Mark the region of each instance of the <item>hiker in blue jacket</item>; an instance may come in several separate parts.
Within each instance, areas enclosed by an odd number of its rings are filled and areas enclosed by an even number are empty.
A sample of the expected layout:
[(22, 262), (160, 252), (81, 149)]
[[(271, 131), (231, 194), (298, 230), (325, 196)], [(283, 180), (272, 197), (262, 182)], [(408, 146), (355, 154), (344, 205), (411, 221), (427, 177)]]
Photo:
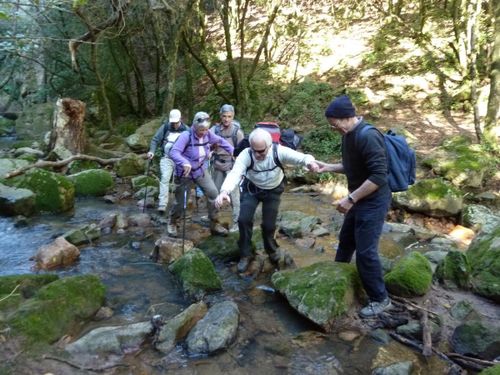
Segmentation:
[(362, 117), (356, 116), (355, 109), (350, 99), (344, 95), (333, 100), (326, 109), (325, 115), (333, 130), (339, 132), (342, 136), (342, 162), (337, 164), (330, 164), (318, 162), (320, 172), (329, 172), (344, 173), (347, 178), (349, 194), (338, 202), (337, 210), (346, 215), (339, 236), (339, 244), (336, 254), (335, 261), (349, 263), (356, 250), (356, 265), (364, 288), (369, 298), (369, 304), (360, 310), (360, 316), (364, 318), (374, 317), (391, 307), (391, 303), (384, 283), (381, 264), (378, 252), (378, 244), (385, 218), (391, 202), (391, 192), (387, 180), (387, 158), (383, 135), (373, 127), (361, 133), (361, 129), (367, 125)]
[(169, 194), (169, 184), (176, 166), (169, 156), (169, 151), (179, 135), (184, 131), (188, 130), (188, 128), (181, 120), (181, 112), (177, 109), (172, 109), (169, 114), (168, 120), (163, 123), (152, 138), (149, 151), (147, 154), (149, 160), (153, 159), (157, 146), (161, 149), (160, 171), (161, 177), (159, 186), (160, 185), (158, 209), (158, 213), (162, 215), (165, 213), (168, 202)]

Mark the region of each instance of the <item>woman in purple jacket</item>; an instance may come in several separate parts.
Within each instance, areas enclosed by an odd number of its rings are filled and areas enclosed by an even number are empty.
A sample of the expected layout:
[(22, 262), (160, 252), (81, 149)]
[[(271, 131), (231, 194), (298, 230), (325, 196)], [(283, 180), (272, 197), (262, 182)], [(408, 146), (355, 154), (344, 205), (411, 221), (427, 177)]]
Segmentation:
[(202, 189), (207, 198), (208, 215), (210, 222), (210, 230), (213, 235), (226, 235), (228, 230), (217, 222), (217, 210), (214, 205), (214, 201), (219, 193), (214, 183), (210, 174), (207, 170), (210, 151), (212, 145), (216, 145), (233, 155), (233, 146), (223, 138), (209, 131), (210, 125), (210, 118), (208, 114), (204, 112), (197, 112), (194, 118), (191, 130), (182, 133), (171, 148), (169, 155), (176, 165), (175, 174), (175, 178), (176, 186), (174, 194), (175, 198), (169, 216), (169, 223), (167, 227), (168, 234), (173, 237), (177, 236), (177, 223), (183, 212), (184, 207), (187, 206), (187, 196), (194, 183)]

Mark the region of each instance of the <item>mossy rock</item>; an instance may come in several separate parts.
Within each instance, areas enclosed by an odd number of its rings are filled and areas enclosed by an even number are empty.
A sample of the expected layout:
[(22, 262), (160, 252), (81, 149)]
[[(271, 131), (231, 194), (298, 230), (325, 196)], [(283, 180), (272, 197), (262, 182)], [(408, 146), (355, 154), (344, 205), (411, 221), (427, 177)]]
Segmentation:
[(69, 164), (69, 174), (75, 174), (86, 170), (93, 169), (99, 169), (101, 165), (97, 162), (92, 160), (75, 160)]
[[(209, 236), (195, 246), (200, 249), (209, 257), (226, 261), (237, 260), (240, 256), (239, 245), (238, 247), (239, 232), (229, 233), (226, 237), (218, 236)], [(251, 247), (254, 254), (259, 249), (263, 249), (263, 245), (261, 233), (262, 233), (260, 229), (254, 229), (252, 237)]]
[(492, 361), (493, 360), (500, 356), (500, 326), (477, 320), (465, 322), (455, 328), (450, 340), (453, 351), (459, 354)]
[(448, 289), (461, 289), (468, 290), (470, 285), (471, 266), (467, 256), (463, 253), (459, 251), (449, 251), (443, 261), (437, 266), (436, 275), (437, 279)]
[(43, 169), (35, 168), (30, 170), (23, 175), (14, 177), (4, 182), (8, 185), (31, 190), (36, 194), (35, 205), (37, 211), (43, 211), (56, 213), (60, 212), (64, 212), (72, 209), (74, 205), (75, 187), (71, 181), (64, 176)]
[(471, 282), (473, 291), (478, 294), (493, 300), (500, 304), (500, 227), (498, 227), (491, 233), (483, 233), (476, 237), (470, 245), (466, 255), (470, 261), (472, 268), (472, 273)]
[(222, 281), (217, 273), (213, 264), (207, 256), (199, 249), (193, 248), (178, 259), (168, 267), (169, 271), (173, 273), (177, 277), (181, 284), (183, 291), (188, 297), (199, 300), (208, 292), (219, 290), (222, 288)]
[(384, 276), (384, 280), (387, 288), (390, 292), (398, 296), (407, 297), (422, 296), (430, 289), (432, 281), (432, 271), (430, 262), (421, 254), (417, 252), (412, 252), (401, 259), (396, 263), (391, 271)]
[(159, 181), (157, 178), (150, 176), (142, 175), (140, 176), (136, 176), (131, 179), (132, 189), (136, 192), (142, 188), (148, 186), (150, 186), (155, 187), (159, 189)]
[(301, 314), (322, 327), (328, 331), (333, 327), (335, 319), (346, 313), (355, 300), (355, 294), (361, 290), (361, 284), (355, 266), (351, 264), (327, 261), (316, 263), (306, 267), (294, 270), (288, 270), (274, 273), (271, 280), (276, 289), (285, 296), (291, 306)]
[(431, 216), (440, 217), (456, 216), (462, 210), (463, 204), (463, 194), (456, 188), (441, 178), (424, 179), (411, 186), (407, 191), (393, 194), (393, 202), (395, 206), (409, 211), (421, 213)]
[(126, 177), (139, 175), (144, 173), (145, 169), (145, 161), (138, 156), (137, 154), (133, 153), (128, 153), (121, 159), (115, 164), (115, 170), (118, 177)]
[(500, 364), (497, 364), (487, 368), (480, 372), (479, 373), (478, 375), (500, 375)]
[(101, 169), (90, 169), (92, 170), (87, 170), (68, 176), (68, 179), (74, 183), (76, 194), (80, 196), (104, 196), (114, 185), (114, 181), (112, 175), (108, 171)]
[(14, 333), (25, 337), (32, 342), (40, 342), (53, 343), (78, 325), (81, 321), (91, 318), (104, 302), (105, 294), (105, 288), (97, 276), (91, 275), (82, 275), (58, 279), (42, 287), (30, 298), (22, 302), (17, 309), (7, 319), (7, 324), (12, 328)]

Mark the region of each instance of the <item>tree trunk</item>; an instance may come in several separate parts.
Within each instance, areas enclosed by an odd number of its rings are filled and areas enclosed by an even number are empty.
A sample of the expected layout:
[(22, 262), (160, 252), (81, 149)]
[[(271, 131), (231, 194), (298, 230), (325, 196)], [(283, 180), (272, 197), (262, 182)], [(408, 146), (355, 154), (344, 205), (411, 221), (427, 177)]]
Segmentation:
[(467, 29), (469, 66), (471, 86), (470, 97), (471, 105), (473, 106), (474, 122), (475, 131), (478, 142), (481, 142), (482, 134), (479, 114), (477, 86), (478, 86), (477, 69), (477, 56), (476, 39), (478, 31), (478, 19), (481, 8), (480, 7), (481, 4), (479, 0), (471, 0), (469, 4), (468, 15), (469, 13)]
[(68, 150), (73, 154), (78, 154), (83, 152), (86, 142), (84, 124), (83, 124), (85, 113), (85, 103), (81, 101), (69, 98), (63, 98), (58, 100), (57, 101), (51, 138), (52, 140), (50, 150), (52, 150), (58, 147), (62, 147)]
[(488, 101), (487, 112), (483, 136), (485, 142), (495, 147), (498, 151), (500, 147), (499, 143), (500, 133), (500, 126), (498, 122), (500, 111), (500, 2), (498, 1), (492, 0), (494, 27), (494, 32), (495, 38), (493, 43), (492, 58), (490, 74), (490, 91)]

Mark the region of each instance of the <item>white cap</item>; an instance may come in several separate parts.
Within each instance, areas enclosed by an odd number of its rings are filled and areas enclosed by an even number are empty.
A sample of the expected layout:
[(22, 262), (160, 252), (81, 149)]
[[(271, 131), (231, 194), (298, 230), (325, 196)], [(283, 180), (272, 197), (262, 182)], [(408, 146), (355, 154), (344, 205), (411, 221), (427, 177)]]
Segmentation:
[(180, 110), (176, 109), (174, 109), (170, 111), (169, 118), (169, 122), (171, 123), (175, 123), (180, 121), (181, 119), (181, 114)]

